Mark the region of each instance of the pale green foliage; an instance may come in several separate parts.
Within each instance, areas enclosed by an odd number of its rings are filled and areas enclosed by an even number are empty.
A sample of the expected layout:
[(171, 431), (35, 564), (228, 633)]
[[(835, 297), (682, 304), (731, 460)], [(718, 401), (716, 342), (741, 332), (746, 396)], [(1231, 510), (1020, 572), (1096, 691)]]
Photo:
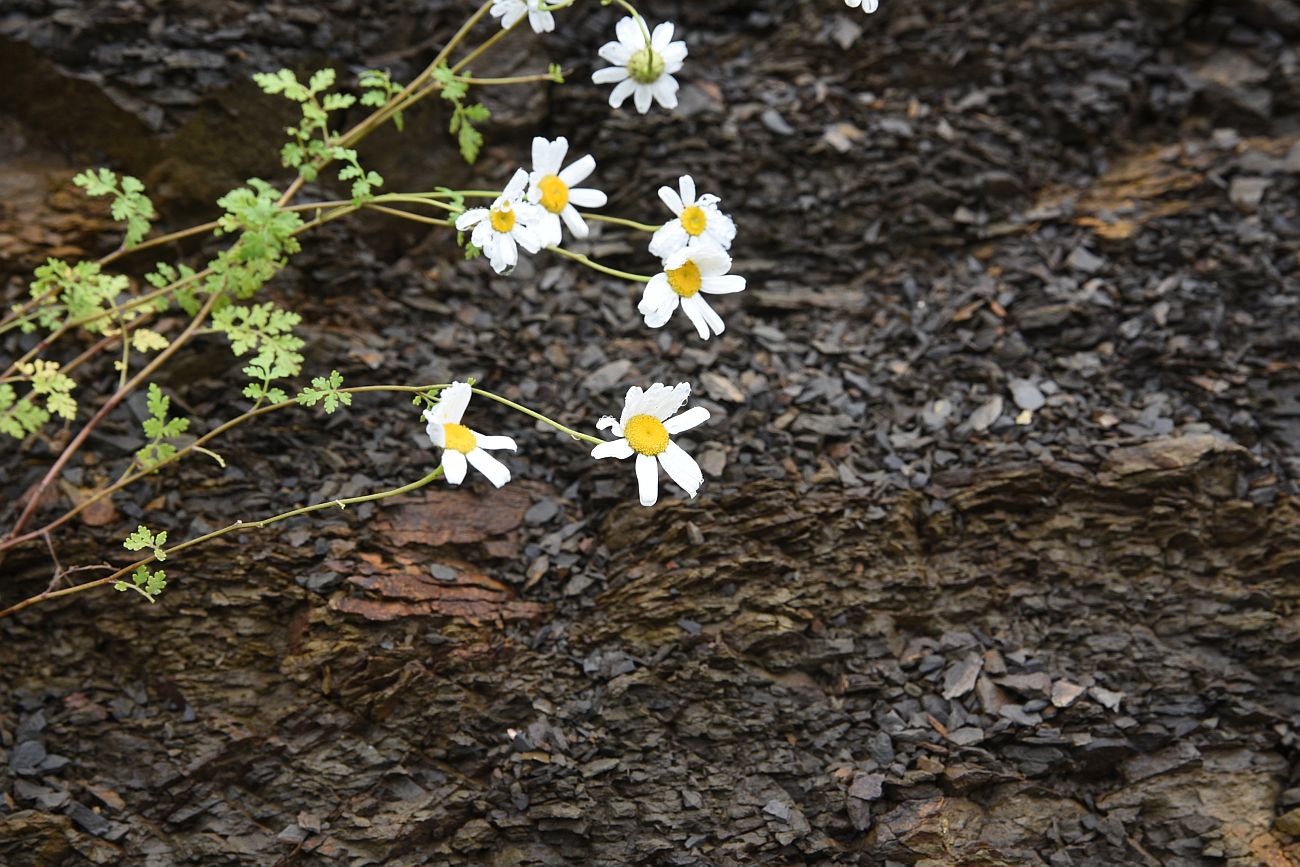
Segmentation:
[(114, 197), (111, 207), (111, 212), (114, 219), (127, 222), (127, 229), (123, 243), (124, 248), (132, 247), (145, 237), (157, 215), (149, 198), (143, 194), (144, 184), (135, 177), (124, 175), (119, 180), (115, 173), (105, 168), (100, 168), (97, 172), (89, 170), (76, 175), (73, 179), (74, 184), (84, 189), (89, 195), (97, 197), (110, 195)]
[(176, 438), (188, 430), (190, 422), (187, 418), (169, 418), (170, 398), (163, 394), (159, 386), (151, 382), (148, 387), (148, 393), (146, 405), (151, 416), (142, 422), (143, 433), (149, 442), (137, 452), (135, 458), (142, 468), (148, 470), (176, 454), (176, 447), (167, 441)]
[(331, 149), (331, 155), (336, 159), (347, 163), (338, 173), (339, 180), (353, 180), (351, 191), (353, 203), (359, 206), (373, 197), (373, 188), (383, 184), (383, 177), (376, 172), (364, 170), (357, 161), (357, 152), (350, 148), (335, 147)]
[(332, 370), (328, 377), (316, 377), (312, 379), (312, 385), (303, 389), (295, 398), (299, 404), (310, 407), (315, 406), (317, 402), (323, 401), (323, 409), (328, 414), (332, 414), (340, 405), (351, 406), (352, 394), (338, 391), (343, 383), (343, 376), (336, 370)]
[[(381, 107), (403, 90), (402, 86), (393, 82), (389, 72), (385, 70), (367, 70), (361, 74), (359, 83), (365, 91), (359, 100), (361, 105), (371, 107)], [(404, 126), (403, 114), (399, 111), (393, 114), (392, 119), (398, 131), (402, 131)]]
[(305, 343), (291, 331), (302, 320), (298, 314), (278, 308), (269, 302), (248, 306), (231, 305), (218, 310), (213, 317), (213, 328), (227, 335), (236, 356), (254, 353), (244, 371), (253, 381), (245, 387), (243, 394), (254, 401), (267, 400), (273, 403), (283, 402), (288, 397), (282, 389), (271, 387), (271, 381), (295, 376), (301, 372), (302, 356), (298, 351)]
[[(52, 258), (34, 271), (35, 279), (30, 286), (30, 297), (40, 300), (32, 315), (42, 328), (53, 331), (70, 322), (96, 316), (101, 317), (84, 323), (85, 330), (92, 333), (103, 333), (113, 322), (107, 315), (117, 297), (129, 289), (130, 282), (127, 276), (104, 274), (96, 262), (84, 261), (71, 265), (61, 260)], [(36, 330), (30, 319), (25, 319), (21, 327), (26, 333)], [(120, 318), (132, 318), (133, 314), (129, 313)]]
[(115, 583), (114, 588), (119, 591), (134, 590), (139, 593), (152, 603), (156, 598), (166, 587), (166, 573), (162, 570), (153, 571), (141, 564), (132, 575), (130, 583), (120, 580)]
[(223, 252), (208, 265), (215, 273), (207, 282), (208, 292), (225, 291), (239, 299), (249, 298), (286, 264), (286, 255), (296, 253), (302, 248), (293, 233), (303, 225), (297, 212), (283, 211), (276, 206), (280, 193), (264, 181), (255, 178), (248, 181), (249, 186), (232, 191), (217, 201), (227, 212), (219, 219), (219, 227), (213, 234), (240, 232), (239, 242)]
[[(334, 69), (322, 69), (313, 74), (306, 85), (299, 82), (292, 70), (282, 69), (275, 74), (259, 73), (254, 75), (255, 82), (268, 94), (279, 94), (301, 105), (302, 119), (298, 125), (286, 129), (292, 139), (281, 150), (282, 163), (287, 167), (296, 168), (306, 181), (316, 180), (319, 165), (328, 160), (337, 160), (345, 163), (338, 176), (341, 181), (352, 181), (351, 191), (354, 203), (361, 204), (372, 197), (374, 188), (382, 185), (384, 179), (377, 172), (365, 170), (359, 165), (356, 150), (336, 145), (338, 136), (329, 129), (329, 113), (346, 109), (357, 103), (357, 98), (351, 94), (325, 93), (337, 81)], [(386, 73), (369, 72), (362, 75), (362, 86), (374, 88), (362, 96), (362, 104), (372, 104), (376, 94), (383, 95), (394, 87)], [(387, 99), (381, 96), (380, 105)]]
[(433, 70), (433, 78), (441, 87), (441, 96), (453, 104), (453, 111), (448, 130), (456, 137), (460, 153), (467, 163), (475, 163), (483, 143), (483, 137), (473, 124), (486, 122), (491, 116), (490, 111), (480, 103), (466, 105), (465, 101), (468, 91), (468, 84), (454, 73), (446, 64), (441, 64)]
[(157, 332), (146, 328), (140, 328), (131, 333), (131, 345), (137, 352), (144, 353), (165, 349), (169, 344), (168, 338)]
[[(59, 370), (59, 363), (37, 359), (16, 366), (17, 375), (0, 384), (0, 432), (20, 440), (39, 429), (54, 416), (70, 420), (75, 417), (77, 402), (70, 394), (76, 383)], [(20, 399), (12, 383), (30, 383), (30, 391)]]
[[(158, 262), (154, 271), (145, 275), (146, 282), (155, 288), (162, 289), (179, 282), (192, 281), (196, 273), (193, 268), (183, 264), (175, 267), (167, 263)], [(181, 309), (193, 317), (201, 307), (195, 287), (191, 284), (176, 290), (172, 293)], [(168, 306), (166, 298), (161, 297), (152, 304), (156, 312), (164, 312)]]
[(164, 531), (154, 534), (144, 525), (138, 525), (137, 530), (128, 535), (123, 544), (127, 550), (136, 551), (147, 549), (152, 550), (155, 558), (160, 561), (166, 560), (167, 556), (165, 546), (168, 533)]
[(560, 64), (556, 63), (551, 63), (548, 67), (548, 75), (550, 80), (557, 84), (563, 84), (565, 80), (563, 74), (563, 70)]

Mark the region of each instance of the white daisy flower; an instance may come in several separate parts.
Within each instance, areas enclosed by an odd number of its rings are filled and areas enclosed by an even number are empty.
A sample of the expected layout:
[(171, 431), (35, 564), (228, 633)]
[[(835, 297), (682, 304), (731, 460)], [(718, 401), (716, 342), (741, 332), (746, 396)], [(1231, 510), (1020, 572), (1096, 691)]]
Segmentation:
[(712, 333), (720, 335), (725, 329), (724, 323), (701, 294), (728, 294), (744, 291), (746, 284), (745, 278), (727, 273), (731, 266), (731, 257), (710, 241), (701, 239), (692, 241), (664, 260), (663, 271), (653, 276), (646, 286), (638, 308), (648, 327), (657, 328), (664, 326), (680, 305), (703, 340), (708, 339)]
[(486, 451), (504, 449), (515, 451), (516, 445), (512, 438), (504, 436), (485, 436), (477, 433), (460, 423), (472, 394), (471, 386), (463, 382), (454, 382), (442, 391), (437, 406), (423, 412), (427, 422), (427, 432), (434, 445), (444, 449), (441, 462), (446, 480), (453, 485), (459, 485), (465, 478), (468, 464), (472, 465), (491, 481), (498, 489), (512, 478), (509, 469)]
[(493, 269), (500, 274), (509, 274), (515, 267), (518, 260), (517, 247), (523, 247), (528, 253), (537, 253), (542, 245), (533, 225), (537, 222), (540, 208), (523, 200), (529, 175), (524, 169), (518, 169), (499, 198), (495, 200), (490, 208), (476, 208), (467, 210), (457, 217), (455, 225), (458, 231), (472, 230), (470, 241), (486, 254)]
[(870, 14), (878, 10), (878, 0), (845, 0), (847, 6), (852, 8), (861, 7), (865, 13)]
[(494, 0), (490, 12), (493, 17), (501, 18), (503, 28), (511, 28), (527, 14), (532, 30), (536, 33), (552, 32), (555, 26), (553, 13), (540, 9), (542, 0)]
[(736, 233), (734, 221), (718, 209), (719, 198), (711, 193), (697, 197), (695, 183), (690, 174), (679, 177), (679, 192), (667, 186), (659, 187), (658, 196), (677, 217), (654, 232), (649, 247), (650, 253), (664, 259), (678, 250), (693, 238), (707, 238), (724, 250), (729, 249)]
[(658, 25), (647, 40), (645, 25), (630, 17), (625, 17), (616, 24), (616, 39), (599, 48), (598, 56), (615, 65), (593, 72), (593, 81), (598, 84), (616, 83), (609, 100), (611, 106), (618, 109), (628, 96), (633, 96), (636, 109), (643, 114), (649, 110), (653, 101), (670, 110), (676, 107), (678, 84), (673, 74), (679, 71), (687, 54), (685, 41), (672, 41), (674, 26), (670, 21)]
[(690, 395), (689, 383), (681, 383), (671, 388), (658, 382), (646, 391), (634, 386), (627, 393), (621, 418), (617, 420), (610, 416), (602, 417), (597, 424), (598, 430), (611, 429), (619, 439), (606, 442), (593, 449), (592, 457), (598, 459), (609, 457), (625, 459), (635, 454), (640, 503), (644, 506), (654, 506), (658, 496), (658, 467), (662, 466), (672, 480), (694, 499), (703, 481), (701, 470), (695, 460), (669, 437), (695, 427), (710, 418), (710, 412), (703, 407), (694, 407), (678, 415), (674, 415)]
[(571, 186), (585, 180), (595, 169), (595, 159), (588, 154), (564, 168), (560, 169), (568, 148), (567, 138), (561, 137), (551, 142), (542, 137), (534, 137), (532, 144), (533, 170), (529, 176), (530, 187), (528, 195), (529, 201), (540, 205), (536, 231), (543, 246), (556, 246), (562, 241), (561, 219), (575, 237), (584, 239), (588, 234), (588, 227), (575, 206), (587, 208), (603, 207), (607, 201), (606, 193), (590, 188), (575, 188)]

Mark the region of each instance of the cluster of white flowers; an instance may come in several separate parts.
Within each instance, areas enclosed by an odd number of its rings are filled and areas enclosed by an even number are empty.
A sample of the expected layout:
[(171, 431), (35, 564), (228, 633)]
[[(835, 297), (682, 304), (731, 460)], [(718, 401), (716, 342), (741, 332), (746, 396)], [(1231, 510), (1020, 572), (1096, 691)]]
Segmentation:
[[(663, 185), (657, 193), (673, 217), (653, 232), (648, 251), (660, 260), (660, 270), (647, 281), (637, 309), (649, 328), (662, 328), (680, 307), (703, 340), (723, 333), (725, 324), (703, 296), (737, 293), (746, 288), (745, 278), (729, 273), (733, 262), (729, 252), (737, 228), (714, 194), (698, 195), (693, 177), (682, 175), (676, 189)], [(519, 168), (490, 207), (465, 210), (455, 221), (457, 230), (470, 232), (470, 242), (482, 250), (496, 273), (509, 274), (517, 264), (520, 247), (530, 253), (561, 244), (564, 229), (579, 240), (588, 236), (588, 226), (579, 210), (605, 206), (608, 197), (598, 189), (577, 186), (593, 173), (597, 164), (591, 154), (564, 165), (569, 146), (566, 138), (532, 140), (532, 171)], [(671, 438), (702, 424), (711, 414), (700, 405), (679, 413), (691, 393), (690, 384), (654, 384), (648, 389), (630, 388), (620, 417), (603, 416), (595, 426), (618, 437), (593, 448), (593, 459), (634, 457), (640, 503), (652, 507), (658, 500), (659, 467), (692, 498), (704, 480), (698, 463)], [(646, 113), (655, 102), (669, 111), (677, 106), (678, 73), (688, 53), (684, 41), (674, 41), (675, 25), (666, 22), (652, 28), (635, 13), (616, 22), (616, 39), (599, 48), (599, 56), (612, 65), (594, 72), (593, 82), (614, 85), (608, 103), (618, 109), (630, 96), (639, 113)], [(487, 451), (516, 448), (512, 438), (481, 436), (461, 423), (473, 389), (466, 383), (456, 382), (443, 391), (439, 403), (425, 413), (432, 442), (443, 449), (442, 464), (447, 482), (460, 485), (470, 464), (499, 487), (509, 481), (510, 471)], [(494, 0), (491, 12), (508, 29), (527, 17), (534, 32), (550, 32), (556, 24), (545, 0)], [(877, 0), (847, 0), (850, 6), (864, 4), (873, 12)]]
[[(694, 428), (711, 417), (707, 408), (697, 406), (678, 414), (690, 393), (690, 384), (680, 383), (672, 388), (658, 382), (646, 390), (634, 386), (627, 393), (621, 417), (603, 416), (596, 425), (598, 430), (612, 429), (618, 438), (596, 446), (591, 457), (625, 459), (635, 454), (640, 503), (652, 507), (658, 499), (658, 469), (661, 465), (669, 477), (693, 498), (702, 484), (703, 476), (697, 462), (672, 440), (671, 436)], [(510, 470), (488, 451), (517, 450), (514, 440), (506, 436), (485, 436), (461, 423), (474, 390), (466, 382), (454, 382), (443, 390), (438, 403), (424, 413), (427, 434), (434, 445), (443, 449), (441, 464), (445, 479), (452, 485), (462, 484), (469, 466), (473, 466), (499, 488), (511, 479)]]

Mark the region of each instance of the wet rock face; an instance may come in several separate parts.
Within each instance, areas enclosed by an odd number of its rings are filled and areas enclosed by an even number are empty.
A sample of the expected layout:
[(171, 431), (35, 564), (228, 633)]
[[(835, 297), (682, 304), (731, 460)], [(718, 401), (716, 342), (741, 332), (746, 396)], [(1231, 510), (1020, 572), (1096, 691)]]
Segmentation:
[[(1294, 49), (1279, 29), (1289, 3), (907, 3), (866, 17), (831, 0), (790, 4), (655, 7), (693, 42), (678, 116), (614, 114), (586, 75), (611, 19), (582, 20), (547, 50), (575, 71), (569, 89), (527, 91), (498, 114), (517, 125), (488, 134), (499, 167), (519, 160), (534, 129), (582, 142), (621, 212), (653, 220), (656, 188), (687, 167), (741, 222), (736, 267), (752, 280), (714, 343), (644, 328), (609, 281), (540, 257), (499, 281), (436, 235), (387, 245), (337, 224), (314, 238), (267, 295), (303, 313), (312, 365), (374, 383), (480, 375), (576, 424), (608, 412), (631, 381), (690, 379), (715, 420), (694, 441), (709, 481), (698, 499), (640, 511), (625, 474), (522, 427), (509, 489), (441, 491), (176, 559), (174, 597), (150, 607), (97, 596), (0, 623), (0, 732), (0, 863), (278, 863), (627, 863), (1286, 864), (1297, 859), (1294, 626), (1300, 426), (1295, 354), (1300, 158), (1294, 135)], [(15, 293), (32, 261), (113, 248), (114, 227), (64, 183), (73, 165), (104, 159), (145, 177), (172, 220), (253, 174), (282, 179), (273, 156), (285, 118), (246, 82), (252, 69), (382, 66), (407, 79), (466, 10), (443, 3), (18, 3), (3, 12), (6, 122), (0, 141), (0, 250)], [(350, 414), (249, 427), (228, 441), (224, 471), (187, 464), (175, 485), (114, 498), (116, 512), (57, 541), (65, 561), (97, 562), (147, 509), (163, 509), (177, 531), (212, 526), (236, 503), (248, 517), (400, 482), (430, 458), (408, 406), (361, 402)], [(470, 175), (447, 145), (444, 119), (428, 105), (367, 151), (395, 187)], [(210, 345), (168, 379), (206, 430), (228, 418), (239, 364)], [(86, 485), (140, 445), (138, 418), (111, 419), (70, 482)], [(10, 556), (0, 595), (36, 592), (50, 579), (43, 546)], [(5, 467), (0, 502), (15, 502), (38, 475), (41, 442)], [(643, 239), (593, 230), (593, 244), (616, 265), (644, 266)], [(250, 134), (231, 144), (219, 134), (236, 118)]]

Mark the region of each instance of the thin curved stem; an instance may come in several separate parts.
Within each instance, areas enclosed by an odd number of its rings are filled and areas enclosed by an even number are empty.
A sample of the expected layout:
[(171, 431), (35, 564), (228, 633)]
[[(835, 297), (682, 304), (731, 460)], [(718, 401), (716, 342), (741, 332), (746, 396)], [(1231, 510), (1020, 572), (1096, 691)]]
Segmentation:
[(449, 220), (433, 218), (389, 207), (368, 203), (364, 207), (365, 209), (400, 217), (411, 221), (445, 227), (449, 227), (453, 224)]
[(638, 222), (628, 219), (590, 212), (583, 211), (579, 214), (585, 219), (628, 227), (641, 231), (651, 233), (658, 231), (661, 226), (652, 225)]
[(576, 431), (563, 425), (558, 422), (506, 398), (491, 392), (477, 388), (472, 388), (473, 393), (486, 397), (540, 421), (568, 435), (573, 439), (582, 440), (595, 445), (600, 445), (604, 441), (593, 436)]
[[(165, 549), (164, 553), (169, 557), (187, 549), (236, 531), (251, 528), (260, 529), (287, 519), (332, 507), (345, 508), (350, 505), (380, 500), (417, 490), (440, 477), (443, 471), (441, 465), (417, 481), (389, 490), (371, 494), (326, 501), (295, 509), (264, 519), (248, 522), (238, 520), (227, 526)], [(129, 575), (141, 566), (147, 566), (157, 561), (152, 556), (132, 563), (103, 578), (72, 587), (41, 593), (0, 611), (0, 619), (10, 616), (33, 605), (55, 598), (71, 595), (115, 583)]]
[(648, 283), (652, 277), (624, 271), (606, 266), (594, 261), (584, 254), (576, 253), (557, 246), (552, 246), (545, 249), (578, 262), (600, 272), (632, 281), (644, 283)]

